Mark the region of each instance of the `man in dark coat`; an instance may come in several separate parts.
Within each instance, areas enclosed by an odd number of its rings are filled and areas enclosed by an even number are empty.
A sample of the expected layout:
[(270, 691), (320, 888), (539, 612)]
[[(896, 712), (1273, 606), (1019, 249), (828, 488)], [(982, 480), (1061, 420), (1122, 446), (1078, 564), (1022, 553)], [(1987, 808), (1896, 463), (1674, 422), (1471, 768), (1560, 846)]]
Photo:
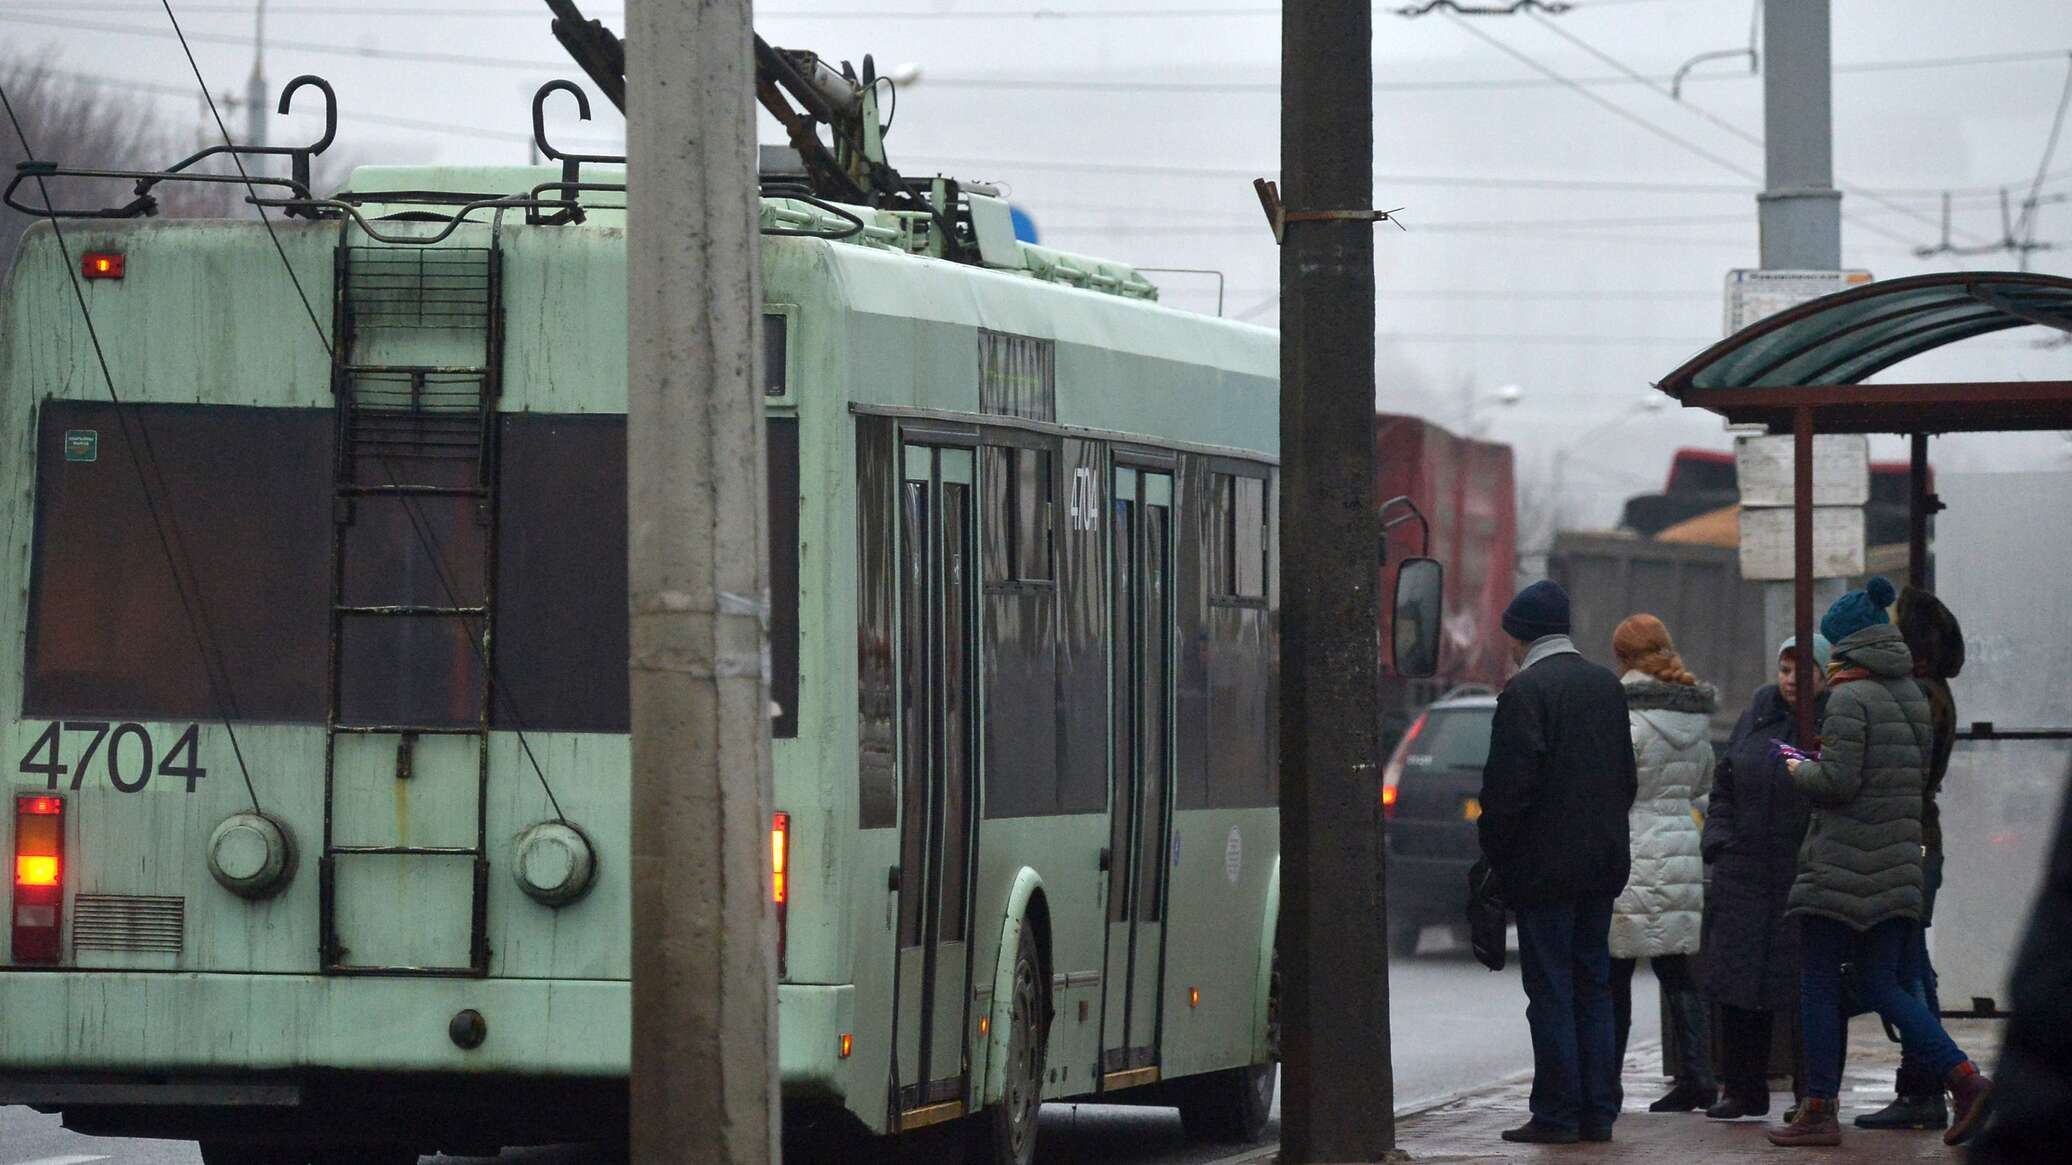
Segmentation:
[(1480, 797), (1479, 844), (1516, 916), (1535, 1063), (1529, 1122), (1502, 1134), (1505, 1140), (1541, 1144), (1609, 1140), (1621, 1101), (1610, 992), (1608, 935), (1613, 902), (1629, 877), (1629, 813), (1637, 791), (1637, 776), (1623, 688), (1611, 671), (1585, 660), (1569, 640), (1569, 596), (1552, 581), (1540, 581), (1518, 593), (1501, 620), (1521, 667), (1498, 698)]

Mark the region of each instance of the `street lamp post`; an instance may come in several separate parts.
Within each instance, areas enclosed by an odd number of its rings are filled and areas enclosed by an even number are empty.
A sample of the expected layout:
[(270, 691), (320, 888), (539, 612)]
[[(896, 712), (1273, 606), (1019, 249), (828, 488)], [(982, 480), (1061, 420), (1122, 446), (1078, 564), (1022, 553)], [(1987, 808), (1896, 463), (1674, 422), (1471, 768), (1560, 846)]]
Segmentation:
[(1581, 448), (1635, 417), (1645, 413), (1658, 413), (1666, 406), (1667, 398), (1651, 389), (1645, 396), (1574, 438), (1560, 445), (1554, 450), (1545, 532), (1534, 540), (1540, 547), (1539, 554), (1544, 555), (1551, 551), (1552, 542), (1559, 527), (1566, 496), (1566, 472), (1569, 459)]

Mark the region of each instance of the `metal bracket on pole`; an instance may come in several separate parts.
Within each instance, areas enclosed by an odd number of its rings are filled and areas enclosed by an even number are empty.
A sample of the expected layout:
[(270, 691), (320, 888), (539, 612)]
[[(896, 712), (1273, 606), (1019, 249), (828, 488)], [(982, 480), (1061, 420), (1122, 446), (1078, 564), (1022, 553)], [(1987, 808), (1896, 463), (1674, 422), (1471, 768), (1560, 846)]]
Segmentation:
[(1400, 221), (1392, 217), (1404, 208), (1400, 207), (1391, 210), (1355, 209), (1307, 211), (1292, 211), (1285, 208), (1281, 201), (1276, 182), (1261, 177), (1253, 182), (1277, 244), (1284, 242), (1286, 224), (1292, 222), (1327, 221), (1392, 222), (1401, 230), (1407, 230)]

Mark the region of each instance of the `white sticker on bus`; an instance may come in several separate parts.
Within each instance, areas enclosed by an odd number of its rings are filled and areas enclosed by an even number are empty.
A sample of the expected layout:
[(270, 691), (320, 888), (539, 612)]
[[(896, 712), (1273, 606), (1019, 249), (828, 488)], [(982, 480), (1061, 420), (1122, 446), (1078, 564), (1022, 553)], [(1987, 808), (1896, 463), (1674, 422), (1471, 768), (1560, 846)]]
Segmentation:
[(1226, 840), (1225, 863), (1226, 878), (1233, 884), (1237, 883), (1241, 872), (1243, 856), (1243, 844), (1239, 828), (1233, 824)]

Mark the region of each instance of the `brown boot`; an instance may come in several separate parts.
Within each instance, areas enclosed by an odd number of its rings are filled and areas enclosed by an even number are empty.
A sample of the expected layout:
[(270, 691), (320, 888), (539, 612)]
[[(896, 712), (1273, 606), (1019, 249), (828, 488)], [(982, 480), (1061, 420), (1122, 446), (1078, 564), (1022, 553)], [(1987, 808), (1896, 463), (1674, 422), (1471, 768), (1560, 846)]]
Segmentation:
[(1974, 1062), (1968, 1060), (1951, 1070), (1944, 1082), (1951, 1093), (1951, 1121), (1942, 1138), (1947, 1145), (1957, 1145), (1968, 1139), (1984, 1119), (1993, 1087), (1992, 1081), (1982, 1074)]
[(1809, 1097), (1801, 1102), (1792, 1121), (1788, 1124), (1767, 1130), (1767, 1137), (1772, 1144), (1785, 1147), (1806, 1146), (1838, 1146), (1841, 1141), (1840, 1125), (1837, 1117), (1837, 1103), (1834, 1099)]

